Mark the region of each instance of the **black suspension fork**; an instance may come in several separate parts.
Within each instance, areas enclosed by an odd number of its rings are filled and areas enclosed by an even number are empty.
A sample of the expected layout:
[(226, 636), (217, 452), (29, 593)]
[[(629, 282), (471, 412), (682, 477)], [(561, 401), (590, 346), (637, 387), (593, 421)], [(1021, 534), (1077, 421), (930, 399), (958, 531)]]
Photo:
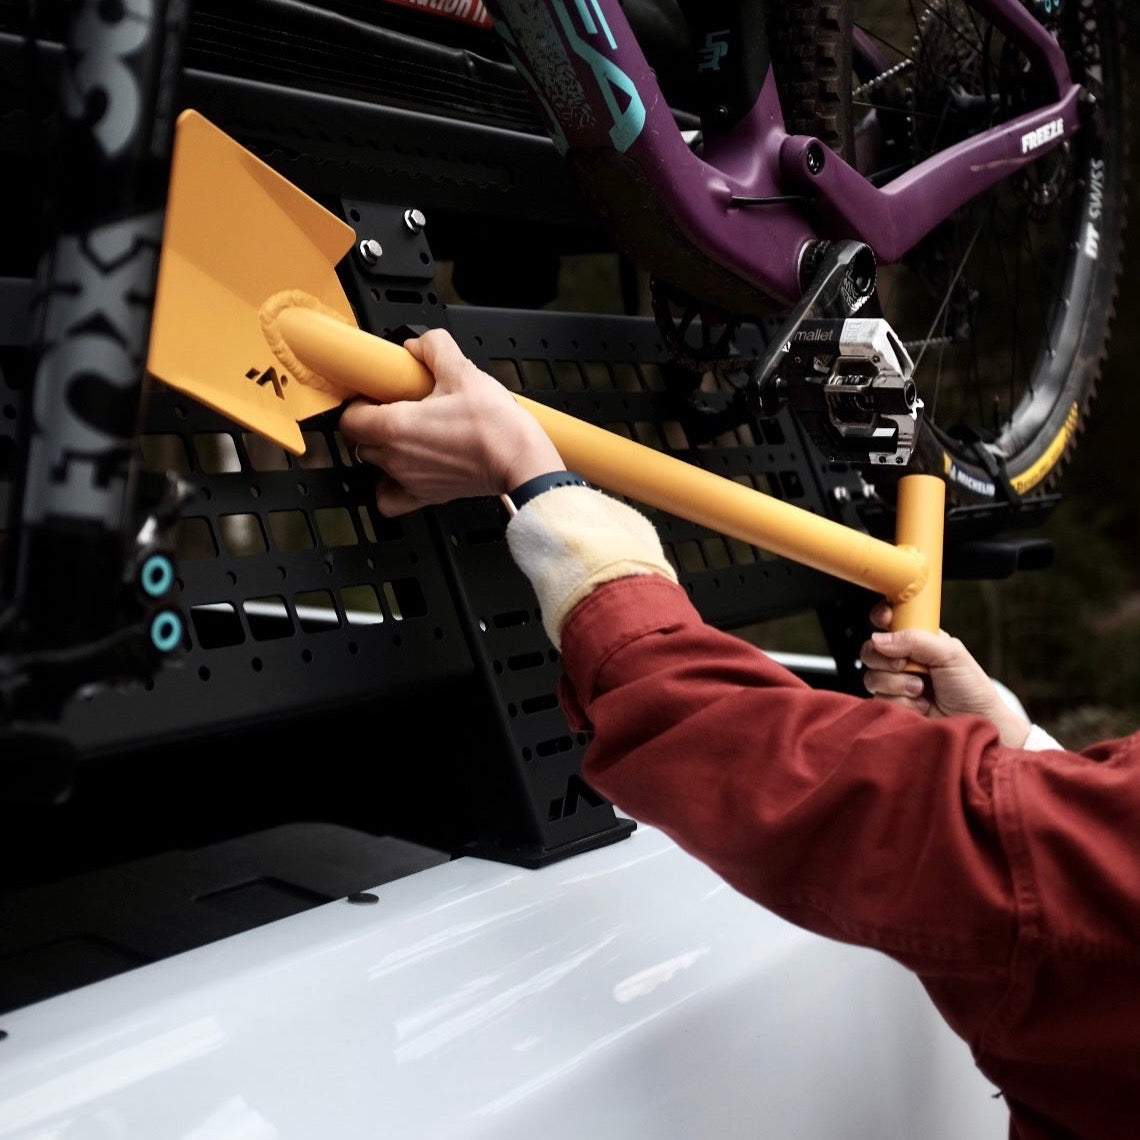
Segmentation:
[(31, 383), (23, 427), (28, 452), (13, 497), (4, 593), (8, 603), (0, 629), (0, 715), (48, 715), (71, 693), (86, 683), (147, 674), (182, 641), (182, 615), (171, 602), (175, 585), (174, 563), (161, 535), (185, 489), (147, 487), (137, 455), (137, 434), (145, 405), (147, 353), (160, 254), (188, 0), (138, 0), (121, 4), (74, 0), (59, 75), (59, 130), (55, 169), (45, 167), (52, 193), (46, 245), (34, 288), (30, 345)]

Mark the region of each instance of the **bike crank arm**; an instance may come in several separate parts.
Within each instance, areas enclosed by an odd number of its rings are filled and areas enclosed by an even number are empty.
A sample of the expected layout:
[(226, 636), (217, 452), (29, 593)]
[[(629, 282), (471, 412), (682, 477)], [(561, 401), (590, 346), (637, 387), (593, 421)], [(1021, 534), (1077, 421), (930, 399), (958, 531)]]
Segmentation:
[(836, 242), (819, 241), (808, 246), (803, 255), (801, 266), (802, 275), (810, 274), (810, 283), (792, 310), (785, 316), (761, 357), (747, 369), (747, 377), (741, 388), (752, 410), (763, 417), (775, 414), (783, 402), (783, 384), (779, 377), (780, 364), (791, 350), (793, 340), (804, 321), (811, 317), (844, 318), (856, 312), (874, 291), (876, 280), (875, 258), (869, 247), (859, 242), (845, 240)]
[[(741, 415), (741, 403), (748, 414), (769, 418), (788, 404), (828, 459), (857, 463), (906, 465), (915, 444), (922, 407), (912, 376), (915, 364), (886, 320), (853, 316), (875, 289), (875, 261), (870, 249), (858, 242), (817, 242), (804, 257), (809, 267), (814, 267), (811, 283), (793, 310), (779, 324), (759, 359), (743, 365), (739, 358), (718, 363), (723, 377), (738, 391), (734, 406), (718, 414), (722, 420)], [(706, 417), (716, 427), (721, 419)]]

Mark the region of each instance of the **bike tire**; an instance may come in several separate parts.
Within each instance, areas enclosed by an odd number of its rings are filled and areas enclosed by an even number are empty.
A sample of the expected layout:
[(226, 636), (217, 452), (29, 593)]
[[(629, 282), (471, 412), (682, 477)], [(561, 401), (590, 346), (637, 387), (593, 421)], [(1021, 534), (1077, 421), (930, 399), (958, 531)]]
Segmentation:
[[(1072, 140), (961, 209), (895, 265), (881, 266), (875, 303), (916, 359), (915, 379), (924, 404), (922, 429), (909, 468), (945, 477), (949, 505), (1014, 504), (1053, 493), (1084, 431), (1107, 353), (1121, 269), (1126, 200), (1127, 120), (1122, 8), (1118, 0), (1066, 0), (1034, 8), (1065, 46), (1072, 75), (1095, 99), (1084, 126)], [(847, 0), (842, 6), (805, 3), (777, 5), (776, 29), (796, 27), (801, 43), (813, 37), (822, 49), (799, 53), (794, 88), (812, 98), (789, 99), (788, 130), (819, 135), (880, 185), (939, 148), (1014, 115), (1034, 93), (1023, 60), (964, 0), (937, 0), (922, 6), (888, 0)], [(949, 84), (957, 84), (974, 99), (957, 102), (972, 109), (951, 118)]]

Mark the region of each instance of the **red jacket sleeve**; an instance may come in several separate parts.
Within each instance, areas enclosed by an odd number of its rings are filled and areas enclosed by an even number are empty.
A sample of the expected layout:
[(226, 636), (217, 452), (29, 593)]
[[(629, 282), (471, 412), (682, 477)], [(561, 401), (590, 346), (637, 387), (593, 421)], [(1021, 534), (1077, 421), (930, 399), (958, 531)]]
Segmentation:
[(1003, 752), (995, 731), (981, 718), (932, 721), (882, 702), (812, 688), (743, 640), (705, 625), (681, 589), (659, 577), (625, 578), (598, 589), (574, 610), (563, 627), (564, 703), (576, 725), (595, 734), (584, 759), (584, 776), (598, 791), (635, 818), (660, 828), (748, 897), (818, 933), (890, 951), (916, 969), (967, 962), (999, 968), (1007, 964), (1015, 931), (1009, 904), (1013, 885), (993, 811), (993, 765)]

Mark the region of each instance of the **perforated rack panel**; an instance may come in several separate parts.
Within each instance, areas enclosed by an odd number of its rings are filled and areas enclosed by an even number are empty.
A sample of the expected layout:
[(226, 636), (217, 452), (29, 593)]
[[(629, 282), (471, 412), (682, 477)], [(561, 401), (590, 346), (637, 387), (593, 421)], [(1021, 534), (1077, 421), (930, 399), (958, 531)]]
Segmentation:
[[(71, 702), (62, 723), (87, 765), (87, 784), (126, 759), (153, 763), (198, 753), (203, 773), (218, 742), (241, 749), (233, 761), (292, 788), (291, 812), (310, 795), (333, 816), (421, 841), (532, 865), (626, 834), (630, 827), (578, 775), (585, 739), (570, 733), (555, 698), (559, 659), (545, 636), (530, 586), (511, 561), (504, 537), (505, 514), (497, 500), (467, 501), (389, 521), (374, 510), (372, 470), (357, 465), (339, 435), (335, 411), (305, 424), (306, 453), (298, 459), (158, 383), (150, 396), (142, 448), (147, 467), (178, 472), (197, 488), (178, 525), (177, 564), (188, 633), (184, 655), (145, 686), (91, 693)], [(633, 439), (851, 525), (861, 483), (856, 472), (823, 462), (786, 417), (739, 427), (708, 442), (690, 444), (663, 339), (651, 317), (444, 305), (425, 231), (405, 220), (405, 206), (349, 201), (343, 211), (360, 236), (378, 239), (385, 253), (375, 266), (351, 256), (340, 268), (361, 325), (380, 336), (406, 327), (447, 326), (468, 354), (510, 388)], [(647, 507), (683, 583), (708, 621), (726, 628), (814, 609), (824, 622), (845, 592), (833, 579)], [(347, 784), (338, 800), (321, 779)]]

